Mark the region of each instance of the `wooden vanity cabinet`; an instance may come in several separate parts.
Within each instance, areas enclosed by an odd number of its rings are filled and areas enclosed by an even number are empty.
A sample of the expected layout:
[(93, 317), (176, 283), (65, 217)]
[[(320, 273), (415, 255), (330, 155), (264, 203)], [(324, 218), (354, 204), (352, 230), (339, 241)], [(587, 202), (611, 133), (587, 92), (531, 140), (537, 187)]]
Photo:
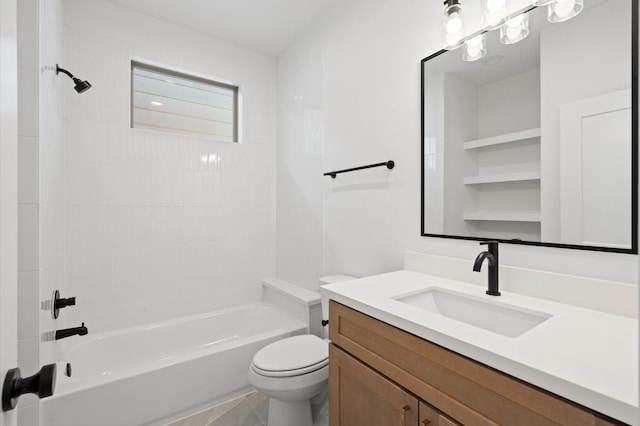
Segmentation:
[(407, 391), (332, 344), (330, 348), (330, 424), (357, 426), (388, 425), (415, 426), (458, 426), (459, 424), (448, 418), (433, 407), (420, 400)]
[(509, 425), (520, 426), (565, 425), (588, 426), (621, 425), (622, 423), (505, 374), (331, 300), (330, 307), (329, 397), (330, 426), (396, 426)]

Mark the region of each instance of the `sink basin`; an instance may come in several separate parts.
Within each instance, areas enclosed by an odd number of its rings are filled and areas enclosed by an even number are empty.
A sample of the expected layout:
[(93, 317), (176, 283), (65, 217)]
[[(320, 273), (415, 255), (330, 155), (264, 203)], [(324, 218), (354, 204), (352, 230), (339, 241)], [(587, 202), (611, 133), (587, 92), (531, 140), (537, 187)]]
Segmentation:
[(551, 315), (518, 307), (508, 306), (497, 301), (492, 301), (435, 287), (417, 293), (393, 298), (396, 300), (455, 320), (512, 338), (517, 337), (532, 329), (552, 316)]

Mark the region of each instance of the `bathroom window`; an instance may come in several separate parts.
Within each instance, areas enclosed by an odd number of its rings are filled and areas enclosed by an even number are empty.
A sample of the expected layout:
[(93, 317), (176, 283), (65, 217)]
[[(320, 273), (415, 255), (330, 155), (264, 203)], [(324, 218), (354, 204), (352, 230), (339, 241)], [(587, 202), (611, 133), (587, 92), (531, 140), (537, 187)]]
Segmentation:
[(132, 61), (131, 70), (131, 127), (162, 131), (225, 141), (238, 142), (238, 86)]

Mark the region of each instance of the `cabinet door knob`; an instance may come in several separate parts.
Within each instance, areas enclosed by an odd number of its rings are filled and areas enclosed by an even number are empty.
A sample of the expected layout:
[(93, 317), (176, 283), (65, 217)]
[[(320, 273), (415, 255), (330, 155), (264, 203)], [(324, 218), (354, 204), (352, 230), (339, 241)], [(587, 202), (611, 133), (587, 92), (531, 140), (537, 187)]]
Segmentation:
[(421, 426), (426, 426), (430, 424), (432, 422), (428, 419), (426, 418), (421, 422)]
[(406, 426), (406, 413), (412, 408), (408, 405), (407, 405), (402, 408), (401, 417), (401, 426)]

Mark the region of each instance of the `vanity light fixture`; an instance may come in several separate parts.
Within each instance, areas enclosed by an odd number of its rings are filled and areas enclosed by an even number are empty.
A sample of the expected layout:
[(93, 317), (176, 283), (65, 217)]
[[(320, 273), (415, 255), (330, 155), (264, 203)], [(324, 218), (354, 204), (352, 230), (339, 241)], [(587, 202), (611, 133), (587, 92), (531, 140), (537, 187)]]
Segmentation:
[(461, 47), (464, 43), (464, 25), (462, 13), (462, 6), (458, 0), (445, 0), (444, 2), (445, 8), (443, 16), (442, 29), (443, 48), (447, 50), (453, 50)]
[(473, 37), (466, 41), (465, 46), (463, 51), (463, 55), (462, 59), (465, 61), (474, 61), (478, 60), (482, 58), (487, 55), (486, 42), (486, 35), (484, 32)]
[(529, 15), (524, 13), (523, 13), (507, 20), (500, 28), (500, 41), (504, 44), (511, 44), (519, 42), (528, 36), (529, 32)]
[(582, 10), (584, 6), (584, 0), (556, 0), (548, 5), (548, 21), (553, 23), (564, 22), (578, 15)]
[(481, 0), (481, 21), (482, 29), (487, 30), (491, 30), (496, 29), (504, 23), (509, 13), (509, 9), (508, 0)]
[[(514, 44), (526, 38), (529, 33), (529, 16), (528, 11), (514, 15), (509, 15), (509, 0), (481, 0), (482, 24), (483, 32), (472, 34), (466, 39), (463, 31), (464, 25), (460, 0), (444, 0), (445, 10), (443, 16), (442, 32), (444, 49), (452, 50), (464, 45), (462, 57), (464, 61), (476, 61), (486, 56), (487, 50), (485, 32), (500, 28), (500, 41), (504, 44)], [(578, 15), (584, 7), (584, 0), (531, 0), (531, 4), (536, 7), (548, 5), (548, 20), (553, 23), (566, 21)]]

